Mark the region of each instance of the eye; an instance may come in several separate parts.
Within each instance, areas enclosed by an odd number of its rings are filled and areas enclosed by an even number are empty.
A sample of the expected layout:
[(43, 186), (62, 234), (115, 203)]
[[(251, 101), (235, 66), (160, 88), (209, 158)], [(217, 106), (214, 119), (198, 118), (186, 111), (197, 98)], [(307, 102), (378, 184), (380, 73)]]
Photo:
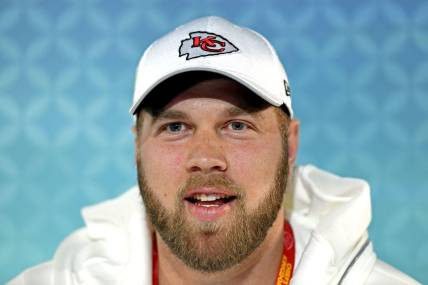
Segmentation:
[(238, 121), (232, 121), (234, 122), (230, 122), (228, 126), (231, 129), (235, 131), (242, 131), (247, 129), (248, 127), (248, 125), (242, 122)]
[(186, 130), (186, 125), (184, 123), (180, 122), (173, 122), (165, 125), (165, 130), (170, 133), (174, 134), (179, 133), (185, 130)]

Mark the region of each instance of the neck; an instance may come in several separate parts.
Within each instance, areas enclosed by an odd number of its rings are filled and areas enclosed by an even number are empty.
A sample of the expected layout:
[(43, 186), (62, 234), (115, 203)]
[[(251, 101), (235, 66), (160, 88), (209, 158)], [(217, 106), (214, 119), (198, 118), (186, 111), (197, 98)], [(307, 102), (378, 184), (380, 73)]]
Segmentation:
[(177, 257), (171, 251), (156, 232), (156, 238), (158, 250), (159, 266), (159, 285), (170, 284), (199, 284), (203, 285), (218, 284), (273, 284), (276, 278), (283, 251), (284, 233), (283, 235), (284, 218), (283, 211), (281, 208), (277, 217), (261, 245), (242, 262), (224, 271), (212, 273), (200, 272), (188, 267)]

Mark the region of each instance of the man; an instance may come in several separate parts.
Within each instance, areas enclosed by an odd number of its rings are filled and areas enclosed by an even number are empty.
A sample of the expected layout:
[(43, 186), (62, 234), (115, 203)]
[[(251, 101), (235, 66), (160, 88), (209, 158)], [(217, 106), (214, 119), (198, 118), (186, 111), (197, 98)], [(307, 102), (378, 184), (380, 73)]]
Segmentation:
[(253, 31), (236, 26), (222, 18), (206, 17), (185, 24), (153, 43), (145, 52), (138, 67), (132, 112), (135, 117), (135, 148), (139, 185), (117, 198), (82, 210), (87, 227), (74, 233), (62, 243), (51, 261), (28, 270), (13, 280), (9, 284), (268, 284), (419, 284), (414, 280), (376, 259), (366, 231), (370, 221), (369, 186), (362, 180), (338, 177), (311, 166), (294, 166), (298, 147), (299, 123), (294, 118), (287, 76), (274, 50), (267, 40)]

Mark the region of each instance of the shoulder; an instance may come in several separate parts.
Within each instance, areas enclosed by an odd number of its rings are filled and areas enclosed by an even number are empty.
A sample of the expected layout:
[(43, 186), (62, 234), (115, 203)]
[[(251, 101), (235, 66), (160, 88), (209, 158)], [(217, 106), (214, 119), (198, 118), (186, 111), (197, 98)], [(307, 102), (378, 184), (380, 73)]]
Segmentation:
[(46, 262), (28, 269), (23, 272), (15, 278), (7, 283), (6, 285), (39, 285), (54, 284), (53, 279), (52, 262)]
[(128, 284), (134, 284), (145, 279), (148, 274), (146, 269), (133, 272), (143, 264), (151, 264), (151, 246), (150, 231), (145, 220), (145, 211), (136, 186), (118, 197), (83, 209), (82, 214), (86, 226), (72, 233), (58, 247), (52, 260), (46, 263), (27, 269), (6, 285), (36, 285), (41, 284), (45, 285), (56, 284), (115, 284), (118, 278), (126, 281), (126, 276), (134, 275), (138, 281), (125, 282)]
[[(367, 230), (371, 220), (370, 186), (367, 182), (361, 179), (338, 176), (311, 165), (294, 167), (293, 178), (286, 192), (286, 215), (293, 228), (296, 241), (296, 257), (298, 261), (293, 284), (347, 284), (357, 284), (378, 285), (382, 284), (395, 285), (411, 285), (419, 283), (392, 267), (377, 259), (372, 247)], [(323, 283), (318, 280), (330, 280)]]
[(377, 260), (365, 284), (368, 285), (380, 285), (384, 284), (393, 285), (419, 285), (421, 284), (407, 275), (380, 260)]

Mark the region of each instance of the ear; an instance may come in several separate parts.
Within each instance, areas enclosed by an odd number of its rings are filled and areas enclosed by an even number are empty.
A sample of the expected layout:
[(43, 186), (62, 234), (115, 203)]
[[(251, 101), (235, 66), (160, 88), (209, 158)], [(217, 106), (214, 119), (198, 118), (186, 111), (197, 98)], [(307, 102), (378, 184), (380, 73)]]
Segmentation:
[(288, 155), (289, 173), (288, 172), (289, 176), (291, 172), (296, 161), (299, 142), (299, 135), (300, 123), (298, 120), (292, 119), (289, 124), (288, 131)]

